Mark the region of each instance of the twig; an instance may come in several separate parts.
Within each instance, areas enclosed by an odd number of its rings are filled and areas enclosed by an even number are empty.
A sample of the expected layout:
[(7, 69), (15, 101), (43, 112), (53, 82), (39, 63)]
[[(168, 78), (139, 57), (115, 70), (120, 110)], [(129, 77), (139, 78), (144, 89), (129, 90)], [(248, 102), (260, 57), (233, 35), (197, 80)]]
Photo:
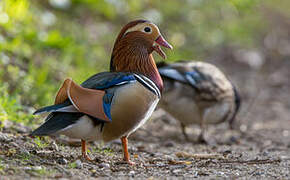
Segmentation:
[(187, 158), (202, 159), (224, 159), (224, 157), (220, 154), (192, 154), (185, 152), (178, 152), (174, 154), (179, 158)]
[(261, 160), (249, 160), (245, 161), (241, 160), (222, 160), (218, 162), (223, 163), (233, 163), (248, 164), (266, 164), (275, 163), (279, 163), (282, 161), (279, 159), (272, 160), (268, 159), (265, 159)]

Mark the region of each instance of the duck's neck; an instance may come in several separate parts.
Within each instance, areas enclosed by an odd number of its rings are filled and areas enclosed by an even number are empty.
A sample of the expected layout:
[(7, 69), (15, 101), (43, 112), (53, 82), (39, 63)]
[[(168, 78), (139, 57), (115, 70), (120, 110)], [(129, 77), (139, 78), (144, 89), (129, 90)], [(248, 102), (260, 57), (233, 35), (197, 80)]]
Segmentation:
[(132, 46), (115, 46), (112, 54), (110, 67), (110, 71), (115, 72), (128, 72), (139, 73), (147, 77), (153, 81), (157, 86), (162, 93), (163, 87), (163, 82), (159, 73), (153, 57), (151, 53), (152, 53), (152, 49), (150, 53), (144, 46), (137, 44), (132, 44)]

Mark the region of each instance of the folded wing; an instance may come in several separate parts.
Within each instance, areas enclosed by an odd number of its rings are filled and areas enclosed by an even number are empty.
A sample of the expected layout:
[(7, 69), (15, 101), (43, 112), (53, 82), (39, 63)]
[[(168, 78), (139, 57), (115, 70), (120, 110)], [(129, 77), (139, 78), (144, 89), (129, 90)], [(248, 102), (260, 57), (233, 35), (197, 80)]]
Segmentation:
[(80, 112), (86, 114), (99, 120), (105, 122), (110, 122), (111, 120), (110, 107), (111, 109), (111, 101), (115, 93), (111, 91), (107, 91), (107, 89), (116, 86), (120, 86), (131, 82), (136, 80), (132, 73), (116, 73), (104, 72), (95, 75), (91, 77), (80, 85), (76, 84), (72, 79), (66, 79), (61, 87), (58, 92), (55, 99), (55, 105), (45, 107), (38, 110), (33, 114), (40, 114), (44, 112)]
[[(211, 73), (216, 73), (216, 71), (209, 72), (205, 71), (204, 70), (202, 66), (200, 67), (198, 63), (174, 63), (176, 64), (164, 65), (164, 64), (158, 68), (158, 69), (160, 73), (163, 78), (167, 78), (190, 86), (194, 89), (196, 93), (198, 93), (200, 98), (206, 101), (216, 101), (219, 96), (219, 94), (221, 94), (223, 90), (222, 85), (222, 81), (218, 80), (218, 81), (212, 79), (214, 76), (211, 75)], [(216, 69), (211, 68), (211, 70), (215, 70)], [(221, 84), (217, 84), (217, 82), (219, 83)]]

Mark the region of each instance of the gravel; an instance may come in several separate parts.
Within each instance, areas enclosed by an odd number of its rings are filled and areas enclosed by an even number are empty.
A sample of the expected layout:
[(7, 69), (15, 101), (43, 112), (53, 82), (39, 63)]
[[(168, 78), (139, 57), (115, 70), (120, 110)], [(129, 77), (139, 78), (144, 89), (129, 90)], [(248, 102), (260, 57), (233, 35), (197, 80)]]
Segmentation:
[[(29, 128), (19, 125), (17, 130), (7, 122), (10, 126), (3, 129), (0, 133), (0, 173), (1, 179), (48, 179), (52, 178), (75, 179), (101, 178), (112, 179), (126, 179), (130, 178), (145, 179), (173, 179), (177, 178), (222, 179), (290, 179), (290, 120), (290, 100), (289, 96), (290, 88), (290, 82), (285, 80), (284, 85), (278, 87), (271, 85), (263, 75), (248, 69), (240, 67), (233, 67), (234, 63), (224, 63), (224, 68), (231, 78), (242, 90), (242, 94), (244, 98), (242, 111), (238, 115), (238, 119), (235, 130), (229, 130), (227, 124), (209, 126), (207, 132), (210, 144), (198, 144), (185, 141), (177, 122), (169, 118), (165, 121), (158, 119), (153, 119), (129, 138), (129, 151), (132, 159), (136, 164), (132, 166), (122, 163), (122, 149), (119, 141), (106, 144), (93, 142), (89, 145), (89, 154), (93, 161), (80, 160), (81, 150), (78, 143), (71, 146), (63, 141), (59, 137), (52, 139), (47, 137), (36, 143), (35, 139), (25, 136)], [(278, 65), (272, 65), (265, 74), (275, 73), (277, 71), (272, 66), (279, 70), (279, 75), (290, 77), (290, 64), (286, 60), (281, 67), (288, 67), (281, 71)], [(193, 126), (187, 128), (189, 136), (195, 140), (199, 132), (199, 127)], [(263, 87), (263, 92), (258, 95), (256, 93), (257, 86)], [(248, 104), (256, 97), (254, 104), (248, 109)], [(216, 64), (224, 62), (216, 60)], [(243, 69), (238, 72), (238, 68)]]

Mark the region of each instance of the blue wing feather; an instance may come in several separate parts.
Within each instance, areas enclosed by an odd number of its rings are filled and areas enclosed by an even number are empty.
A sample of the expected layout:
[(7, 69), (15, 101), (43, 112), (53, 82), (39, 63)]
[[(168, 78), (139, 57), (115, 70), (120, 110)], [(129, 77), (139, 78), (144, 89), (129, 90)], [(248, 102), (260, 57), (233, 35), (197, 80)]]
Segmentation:
[(82, 87), (93, 89), (103, 90), (119, 84), (125, 84), (135, 80), (133, 73), (129, 73), (113, 72), (103, 72), (92, 76), (81, 84)]
[(106, 92), (103, 98), (103, 105), (104, 111), (107, 117), (112, 121), (111, 112), (111, 104), (114, 94), (109, 92)]
[(187, 84), (188, 84), (194, 87), (195, 88), (197, 88), (197, 84), (202, 80), (202, 78), (199, 72), (195, 71), (197, 70), (182, 72), (177, 70), (169, 66), (165, 66), (167, 67), (162, 67), (158, 69), (161, 76), (164, 77), (181, 82)]
[(162, 68), (160, 68), (158, 69), (161, 76), (169, 78), (175, 80), (185, 83), (186, 81), (185, 77), (178, 71), (174, 69), (166, 67)]
[(190, 71), (185, 73), (185, 77), (189, 84), (196, 88), (198, 88), (198, 84), (203, 80), (203, 77), (198, 72), (194, 70), (195, 71)]

